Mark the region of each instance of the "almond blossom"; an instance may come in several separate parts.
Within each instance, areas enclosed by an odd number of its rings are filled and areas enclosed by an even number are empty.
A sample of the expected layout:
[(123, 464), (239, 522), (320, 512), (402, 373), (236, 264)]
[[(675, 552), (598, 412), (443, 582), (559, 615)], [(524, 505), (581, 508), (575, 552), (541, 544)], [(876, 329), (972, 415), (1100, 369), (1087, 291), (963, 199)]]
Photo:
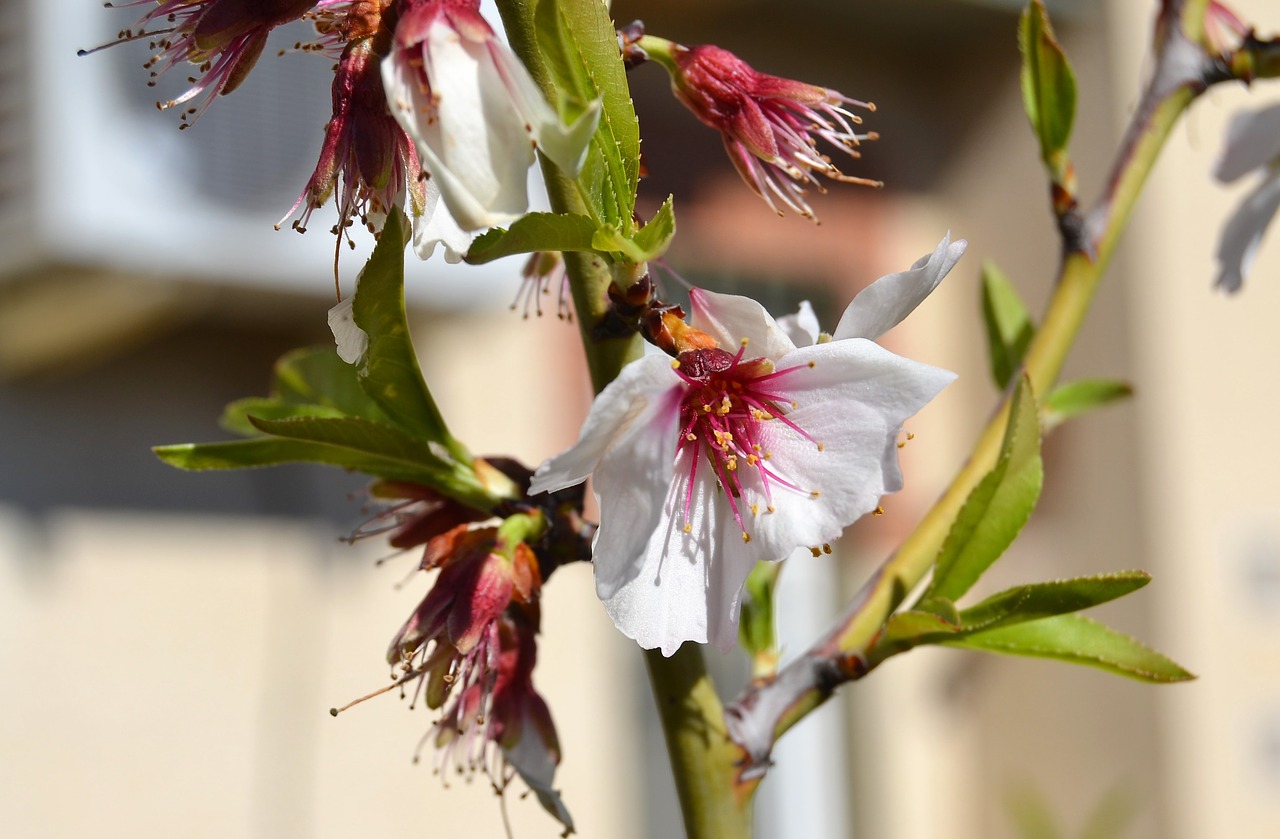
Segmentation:
[(391, 51), (381, 65), (385, 92), (393, 114), (416, 145), (423, 167), (438, 186), (445, 208), (464, 232), (511, 223), (528, 210), (527, 174), (538, 149), (573, 177), (579, 173), (600, 115), (600, 102), (594, 102), (570, 125), (566, 126), (511, 50), (500, 40), (480, 14), (478, 0), (410, 0), (398, 21)]
[(1267, 228), (1280, 206), (1280, 103), (1255, 111), (1235, 115), (1228, 129), (1225, 149), (1215, 169), (1215, 177), (1221, 182), (1230, 183), (1255, 170), (1263, 172), (1262, 178), (1224, 225), (1217, 252), (1219, 272), (1214, 285), (1228, 292), (1238, 292), (1253, 261)]
[(958, 259), (966, 243), (946, 240), (908, 271), (884, 277), (858, 295), (841, 320), (834, 340), (798, 342), (753, 299), (693, 290), (691, 326), (676, 359), (655, 352), (629, 364), (595, 400), (577, 444), (538, 468), (530, 492), (554, 491), (591, 478), (602, 516), (593, 547), (597, 592), (618, 628), (644, 646), (671, 655), (684, 641), (711, 642), (726, 651), (736, 643), (740, 590), (756, 561), (779, 561), (800, 546), (823, 551), (852, 522), (877, 507), (880, 497), (903, 487), (896, 439), (903, 423), (955, 378), (953, 373), (897, 356), (873, 341), (914, 309)]

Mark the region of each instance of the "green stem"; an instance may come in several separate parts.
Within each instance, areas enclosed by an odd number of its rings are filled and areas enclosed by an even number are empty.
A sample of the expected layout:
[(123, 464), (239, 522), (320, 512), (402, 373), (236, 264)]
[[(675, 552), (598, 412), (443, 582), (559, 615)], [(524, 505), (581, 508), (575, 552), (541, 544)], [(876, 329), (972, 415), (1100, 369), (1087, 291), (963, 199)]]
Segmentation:
[[(738, 782), (736, 767), (742, 764), (744, 754), (725, 734), (724, 714), (698, 645), (686, 644), (668, 659), (656, 651), (645, 651), (646, 661), (665, 736), (688, 839), (749, 839), (751, 832), (751, 799), (756, 783)], [(641, 354), (641, 338), (603, 338), (595, 331), (609, 311), (607, 291), (614, 278), (611, 264), (595, 253), (564, 253), (565, 262), (591, 380), (597, 393), (615, 378), (624, 365)], [(498, 7), (511, 46), (550, 101), (557, 101), (550, 77), (537, 49), (534, 16), (537, 0), (499, 0)], [(556, 212), (589, 213), (575, 182), (544, 158), (542, 168), (552, 208)]]
[(751, 800), (757, 782), (739, 782), (736, 767), (742, 764), (743, 752), (728, 736), (723, 721), (723, 709), (706, 669), (701, 646), (687, 642), (669, 658), (654, 649), (644, 653), (657, 709), (662, 722), (678, 796), (688, 839), (750, 839), (752, 832)]
[[(610, 264), (600, 255), (593, 253), (564, 253), (572, 297), (594, 391), (598, 392), (614, 379), (624, 365), (640, 355), (642, 343), (638, 336), (623, 338), (603, 338), (595, 332), (609, 310), (607, 291), (613, 277)], [(537, 49), (534, 16), (536, 0), (500, 0), (498, 7), (511, 46), (550, 101), (557, 100), (548, 72)], [(543, 156), (540, 163), (553, 212), (590, 215), (576, 182)]]
[[(863, 677), (870, 669), (866, 654), (888, 617), (931, 569), (956, 516), (971, 491), (996, 464), (1008, 417), (1011, 397), (1007, 394), (949, 487), (897, 550), (867, 583), (832, 632), (771, 681), (752, 686), (729, 709), (733, 738), (747, 749), (756, 768), (762, 767), (775, 739), (827, 699), (841, 682)], [(1066, 252), (1056, 286), (1042, 322), (1023, 363), (1034, 393), (1041, 397), (1049, 392), (1058, 377), (1143, 186), (1169, 134), (1184, 110), (1204, 89), (1203, 78), (1173, 61), (1161, 60), (1123, 141), (1108, 189), (1084, 223), (1083, 248)], [(1161, 55), (1174, 55), (1193, 47), (1183, 32), (1191, 28), (1169, 26)], [(1184, 15), (1187, 8), (1172, 4)]]

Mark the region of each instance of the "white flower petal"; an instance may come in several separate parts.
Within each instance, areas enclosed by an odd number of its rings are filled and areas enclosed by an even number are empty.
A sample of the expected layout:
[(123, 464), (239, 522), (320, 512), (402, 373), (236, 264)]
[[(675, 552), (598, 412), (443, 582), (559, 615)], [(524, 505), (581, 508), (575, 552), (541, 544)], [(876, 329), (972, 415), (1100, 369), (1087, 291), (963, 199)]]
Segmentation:
[(427, 140), (418, 147), (425, 168), (438, 178), (443, 199), (463, 230), (475, 230), (509, 223), (527, 211), (527, 173), (535, 157), (525, 125), (512, 106), (499, 72), (494, 67), (487, 44), (468, 41), (447, 25), (433, 25), (423, 54), (429, 57), (427, 72), (436, 99), (438, 123), (423, 135)]
[(444, 246), (444, 260), (451, 264), (459, 263), (469, 248), (476, 235), (462, 230), (444, 205), (440, 201), (440, 191), (433, 179), (428, 178), (424, 185), (425, 197), (422, 214), (413, 220), (413, 246), (418, 258), (425, 260), (431, 258), (438, 244)]
[(495, 39), (488, 43), (493, 65), (507, 89), (512, 104), (544, 154), (571, 177), (576, 177), (580, 174), (591, 140), (595, 133), (602, 111), (602, 100), (593, 100), (572, 125), (565, 126), (556, 111), (547, 101), (525, 67), (506, 45)]
[(776, 484), (768, 491), (752, 470), (739, 470), (744, 482), (744, 498), (762, 512), (751, 518), (752, 545), (761, 559), (780, 559), (797, 547), (816, 547), (840, 537), (844, 527), (874, 509), (883, 495), (901, 489), (901, 474), (896, 465), (896, 437), (903, 423), (955, 378), (955, 374), (898, 356), (867, 340), (832, 341), (800, 349), (777, 362), (778, 369), (801, 368), (783, 378), (786, 396), (796, 403), (785, 419), (809, 436), (805, 436), (780, 421), (768, 422), (769, 435), (761, 445), (772, 455), (767, 465), (794, 488)]
[(1214, 285), (1230, 293), (1238, 291), (1254, 259), (1264, 233), (1280, 206), (1280, 168), (1269, 173), (1256, 189), (1247, 196), (1223, 227), (1217, 253), (1220, 271)]
[[(597, 592), (618, 628), (646, 649), (658, 648), (669, 657), (686, 641), (710, 642), (726, 653), (736, 645), (741, 590), (757, 556), (743, 541), (726, 496), (700, 453), (688, 449), (679, 455), (664, 501), (660, 522), (649, 531), (649, 538), (641, 555), (629, 566), (611, 562), (607, 571), (600, 566), (601, 559), (613, 556), (612, 543), (603, 535), (595, 547)], [(691, 493), (689, 477), (693, 473)]]
[(328, 313), (328, 323), (335, 339), (338, 356), (348, 364), (356, 364), (363, 358), (368, 346), (368, 335), (355, 324), (353, 317), (353, 304), (354, 296), (349, 296), (332, 307)]
[(914, 263), (911, 269), (882, 277), (862, 290), (848, 306), (832, 335), (834, 339), (863, 338), (876, 339), (903, 320), (928, 296), (964, 253), (967, 243), (964, 239), (951, 243), (949, 231), (933, 252)]
[(690, 292), (692, 325), (717, 340), (721, 348), (733, 353), (744, 339), (748, 343), (747, 357), (759, 357), (775, 359), (795, 349), (795, 345), (773, 318), (757, 301), (744, 296), (720, 294), (696, 288)]
[(805, 300), (800, 303), (797, 313), (780, 317), (776, 321), (777, 325), (797, 347), (811, 345), (817, 343), (820, 333), (820, 326), (815, 313), (809, 301)]
[(434, 124), (435, 103), (429, 94), (420, 87), (412, 60), (413, 49), (397, 47), (379, 64), (389, 110), (405, 132), (414, 142), (416, 147), (421, 148), (426, 139), (424, 132), (430, 130)]
[[(432, 175), (452, 216), (462, 230), (477, 230), (510, 223), (527, 211), (527, 170), (534, 160), (533, 146), (524, 122), (512, 105), (501, 77), (491, 58), (487, 40), (471, 41), (441, 19), (430, 25), (425, 41), (411, 48), (396, 47), (382, 64), (383, 80), (391, 112), (414, 142), (423, 166)], [(422, 89), (417, 73), (425, 71), (431, 92)], [(423, 61), (420, 71), (411, 60), (416, 56)]]
[[(680, 380), (672, 368), (669, 356), (648, 355), (625, 366), (617, 378), (596, 397), (576, 443), (565, 451), (541, 464), (534, 475), (530, 489), (531, 494), (559, 490), (582, 482), (595, 470), (608, 450), (625, 448), (629, 440), (648, 431), (650, 436), (659, 436), (657, 429), (647, 429), (644, 420), (655, 419), (651, 414), (667, 401), (679, 394)], [(674, 455), (674, 431), (670, 435), (673, 454), (665, 467), (669, 473)]]
[(1240, 112), (1235, 115), (1229, 125), (1223, 153), (1214, 170), (1215, 177), (1222, 182), (1231, 182), (1249, 172), (1267, 165), (1280, 156), (1280, 103), (1259, 110)]
[[(708, 569), (720, 543), (714, 531), (717, 521), (714, 510), (715, 482), (706, 473), (695, 477), (689, 503), (694, 531), (685, 535), (682, 515), (689, 481), (672, 480), (675, 474), (688, 475), (693, 454), (685, 451), (674, 464), (661, 498), (661, 515), (646, 528), (637, 553), (631, 553), (635, 542), (617, 531), (604, 532), (608, 516), (602, 506), (600, 532), (593, 548), (597, 592), (611, 618), (622, 632), (646, 649), (660, 648), (664, 655), (671, 655), (685, 641), (706, 642), (708, 611), (706, 595)], [(613, 504), (613, 515), (632, 518), (621, 505)], [(600, 494), (602, 504), (609, 500), (608, 492)]]

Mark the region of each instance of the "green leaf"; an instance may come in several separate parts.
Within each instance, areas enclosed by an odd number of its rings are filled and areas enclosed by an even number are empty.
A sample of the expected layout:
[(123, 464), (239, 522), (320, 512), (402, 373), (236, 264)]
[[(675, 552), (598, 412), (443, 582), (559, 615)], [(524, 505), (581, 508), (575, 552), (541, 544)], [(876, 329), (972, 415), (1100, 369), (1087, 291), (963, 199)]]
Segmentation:
[(389, 419), (361, 386), (356, 368), (340, 359), (333, 344), (292, 350), (279, 359), (274, 367), (272, 396), (289, 404), (322, 406), (335, 409), (347, 415), (382, 421)]
[(929, 597), (920, 599), (913, 608), (919, 611), (927, 612), (937, 616), (947, 623), (958, 627), (961, 623), (959, 611), (954, 602), (948, 599), (939, 597)]
[(339, 447), (298, 440), (269, 437), (258, 437), (254, 439), (212, 443), (167, 445), (153, 448), (153, 452), (168, 465), (190, 471), (220, 470), (263, 467), (292, 463), (306, 462), (326, 464), (387, 479), (426, 483), (436, 476), (435, 471), (427, 472), (403, 461), (385, 458)]
[(974, 606), (958, 612), (950, 600), (934, 597), (922, 600), (913, 609), (892, 614), (868, 655), (868, 661), (873, 666), (892, 656), (921, 645), (945, 643), (976, 634), (986, 633), (996, 629), (1090, 608), (1125, 595), (1147, 584), (1151, 579), (1144, 571), (1127, 571), (1118, 573), (1013, 587), (994, 595)]
[(248, 397), (228, 404), (219, 420), (219, 424), (228, 431), (246, 436), (255, 436), (261, 433), (250, 419), (280, 420), (301, 417), (324, 417), (335, 418), (347, 416), (338, 409), (318, 405), (306, 404), (290, 404), (276, 399), (259, 397)]
[(307, 416), (322, 417), (359, 416), (376, 421), (389, 422), (386, 416), (359, 385), (355, 368), (341, 360), (332, 346), (317, 346), (290, 351), (280, 358), (275, 365), (271, 396), (241, 399), (229, 404), (220, 419), (222, 427), (234, 433), (252, 436), (261, 433), (249, 420), (250, 415), (264, 419), (282, 419)]
[(280, 420), (252, 418), (252, 424), (262, 432), (275, 436), (331, 445), (416, 464), (426, 468), (447, 471), (458, 465), (442, 446), (422, 442), (393, 427), (357, 418), (296, 417)]
[(642, 261), (648, 261), (663, 256), (676, 232), (676, 224), (673, 207), (673, 196), (669, 195), (657, 212), (633, 237), (634, 244), (646, 255)]
[(449, 446), (460, 459), (465, 459), (460, 445), (451, 437), (421, 374), (411, 342), (406, 316), (403, 288), (403, 254), (406, 243), (407, 220), (401, 210), (389, 213), (373, 253), (360, 275), (353, 303), (353, 320), (368, 336), (368, 348), (358, 368), (358, 381), (363, 390), (401, 427), (412, 434)]
[(991, 373), (996, 386), (1002, 390), (1008, 385), (1021, 364), (1027, 347), (1035, 334), (1035, 328), (1022, 301), (1007, 277), (994, 263), (988, 260), (982, 265), (982, 309), (987, 335)]
[(1043, 481), (1043, 469), (1040, 453), (1041, 440), (1037, 406), (1025, 375), (1020, 380), (1012, 398), (1007, 429), (996, 465), (972, 491), (959, 512), (939, 555), (932, 583), (925, 597), (940, 597), (955, 601), (1002, 555), (1027, 521), (1036, 503)]
[(742, 598), (739, 628), (739, 642), (752, 659), (753, 667), (753, 677), (762, 677), (776, 672), (778, 651), (775, 629), (775, 594), (777, 579), (782, 566), (780, 562), (758, 561), (746, 581)]
[(887, 622), (876, 643), (876, 647), (889, 647), (880, 655), (872, 655), (873, 660), (878, 660), (921, 644), (928, 643), (944, 637), (949, 637), (961, 631), (961, 627), (932, 612), (913, 609), (894, 613)]
[[(867, 669), (874, 668), (889, 658), (924, 644), (936, 644), (962, 631), (958, 621), (952, 621), (932, 611), (916, 608), (892, 614), (867, 651), (865, 658)], [(934, 600), (935, 605), (942, 601)]]
[(1043, 421), (1046, 433), (1066, 421), (1094, 409), (1102, 407), (1133, 395), (1133, 389), (1128, 383), (1109, 379), (1083, 379), (1061, 385), (1051, 392), (1044, 404)]
[(1191, 680), (1195, 677), (1173, 661), (1126, 635), (1080, 615), (1066, 614), (977, 633), (944, 641), (945, 645), (1015, 655), (1053, 659), (1096, 667), (1114, 673), (1143, 681), (1162, 683)]
[(632, 236), (609, 225), (601, 226), (592, 237), (592, 246), (595, 251), (619, 253), (624, 258), (636, 264), (641, 264), (661, 256), (666, 250), (675, 231), (675, 221), (670, 196), (649, 223)]
[(562, 115), (571, 117), (581, 110), (582, 104), (601, 98), (603, 106), (600, 122), (578, 182), (599, 221), (630, 235), (633, 228), (632, 217), (639, 174), (640, 133), (614, 28), (606, 4), (596, 0), (540, 0), (535, 13), (538, 46), (560, 96), (559, 105)]
[(965, 633), (985, 630), (1083, 610), (1126, 595), (1146, 585), (1151, 577), (1143, 571), (1125, 571), (1115, 573), (1018, 586), (997, 593), (975, 605), (960, 612), (959, 621)]
[[(304, 417), (282, 420), (252, 419), (253, 426), (271, 435), (349, 450), (391, 465), (382, 468), (394, 468), (397, 474), (416, 473), (418, 481), (435, 487), (459, 501), (483, 510), (491, 509), (497, 501), (483, 487), (469, 461), (458, 461), (446, 447), (434, 441), (422, 441), (392, 426), (353, 417), (335, 418), (315, 418)], [(379, 477), (390, 477), (382, 472), (372, 472)]]
[(509, 229), (492, 228), (473, 242), (465, 258), (469, 264), (481, 264), (509, 255), (547, 251), (589, 251), (594, 249), (592, 239), (598, 225), (589, 217), (583, 215), (537, 212), (526, 214), (514, 222)]
[(1033, 0), (1022, 13), (1019, 30), (1019, 47), (1022, 54), (1021, 84), (1025, 108), (1040, 145), (1042, 158), (1053, 168), (1062, 157), (1071, 134), (1076, 104), (1076, 85), (1074, 73), (1061, 46), (1056, 39), (1043, 0)]
[(599, 252), (621, 254), (625, 259), (638, 264), (646, 261), (644, 251), (636, 245), (634, 241), (624, 233), (610, 225), (606, 225), (596, 230), (592, 238), (592, 249)]

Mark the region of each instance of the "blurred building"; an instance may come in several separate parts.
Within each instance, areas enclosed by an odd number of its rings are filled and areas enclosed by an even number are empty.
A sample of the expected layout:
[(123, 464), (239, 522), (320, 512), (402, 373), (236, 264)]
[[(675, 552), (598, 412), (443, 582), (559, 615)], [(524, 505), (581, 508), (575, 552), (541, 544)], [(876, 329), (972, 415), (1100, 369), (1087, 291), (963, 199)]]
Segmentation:
[[(242, 89), (217, 103), (190, 132), (155, 110), (138, 47), (75, 58), (133, 19), (63, 0), (24, 0), (0, 21), (0, 292), (0, 680), (9, 704), (0, 719), (0, 836), (338, 837), (392, 834), (502, 836), (502, 817), (488, 785), (440, 779), (410, 761), (431, 717), (386, 695), (331, 719), (326, 710), (385, 684), (382, 650), (426, 588), (404, 560), (375, 565), (379, 550), (338, 543), (362, 519), (357, 478), (304, 467), (193, 477), (159, 465), (148, 445), (223, 437), (214, 420), (227, 400), (265, 391), (272, 360), (287, 348), (330, 340), (323, 317), (333, 298), (333, 246), (326, 207), (307, 236), (271, 231), (313, 168), (328, 101), (328, 73), (313, 55), (267, 56)], [(1137, 398), (1060, 428), (1046, 443), (1046, 489), (1031, 524), (984, 588), (1126, 568), (1149, 569), (1155, 583), (1098, 616), (1160, 649), (1201, 676), (1197, 683), (1158, 688), (1063, 664), (930, 649), (893, 660), (785, 737), (759, 803), (760, 837), (899, 839), (1078, 836), (1099, 810), (1133, 839), (1280, 835), (1280, 442), (1269, 431), (1278, 404), (1270, 367), (1280, 355), (1280, 241), (1273, 234), (1238, 297), (1211, 292), (1217, 228), (1247, 185), (1223, 190), (1209, 179), (1228, 116), (1248, 102), (1277, 97), (1264, 86), (1213, 91), (1174, 132), (1065, 374), (1127, 378)], [(649, 177), (641, 198), (649, 209), (673, 192), (681, 230), (667, 263), (687, 280), (723, 290), (749, 290), (779, 314), (810, 298), (828, 325), (858, 288), (930, 251), (946, 230), (970, 240), (969, 253), (935, 295), (886, 341), (894, 351), (960, 372), (961, 379), (911, 425), (917, 437), (903, 452), (908, 491), (886, 501), (887, 514), (856, 526), (831, 560), (786, 569), (783, 638), (798, 653), (917, 519), (962, 459), (996, 398), (987, 376), (978, 304), (978, 265), (994, 259), (1038, 312), (1050, 289), (1059, 249), (1017, 83), (1016, 3), (921, 0), (875, 3), (617, 0), (616, 19), (643, 18), (655, 35), (728, 47), (769, 72), (815, 81), (878, 104), (869, 126), (882, 135), (853, 169), (889, 184), (882, 192), (838, 186), (813, 202), (823, 224), (776, 217), (738, 182), (717, 139), (672, 100), (657, 66), (632, 73)], [(525, 320), (507, 309), (517, 290), (518, 263), (478, 272), (431, 263), (409, 276), (423, 369), (450, 423), (477, 452), (509, 452), (533, 464), (571, 442), (590, 401), (575, 330), (552, 316)], [(597, 607), (588, 567), (562, 569), (547, 588), (538, 682), (556, 715), (565, 756), (557, 781), (584, 837), (668, 837), (680, 828), (639, 656)], [(1052, 7), (1082, 92), (1072, 148), (1086, 203), (1098, 194), (1145, 71), (1154, 3), (1087, 2)], [(534, 802), (507, 795), (518, 837), (557, 835)], [(1241, 0), (1233, 7), (1266, 30), (1280, 29), (1273, 3)], [(742, 663), (712, 654), (728, 695), (741, 685)], [(366, 250), (340, 257), (347, 292)], [(1031, 811), (1044, 811), (1059, 832), (1033, 834)]]

